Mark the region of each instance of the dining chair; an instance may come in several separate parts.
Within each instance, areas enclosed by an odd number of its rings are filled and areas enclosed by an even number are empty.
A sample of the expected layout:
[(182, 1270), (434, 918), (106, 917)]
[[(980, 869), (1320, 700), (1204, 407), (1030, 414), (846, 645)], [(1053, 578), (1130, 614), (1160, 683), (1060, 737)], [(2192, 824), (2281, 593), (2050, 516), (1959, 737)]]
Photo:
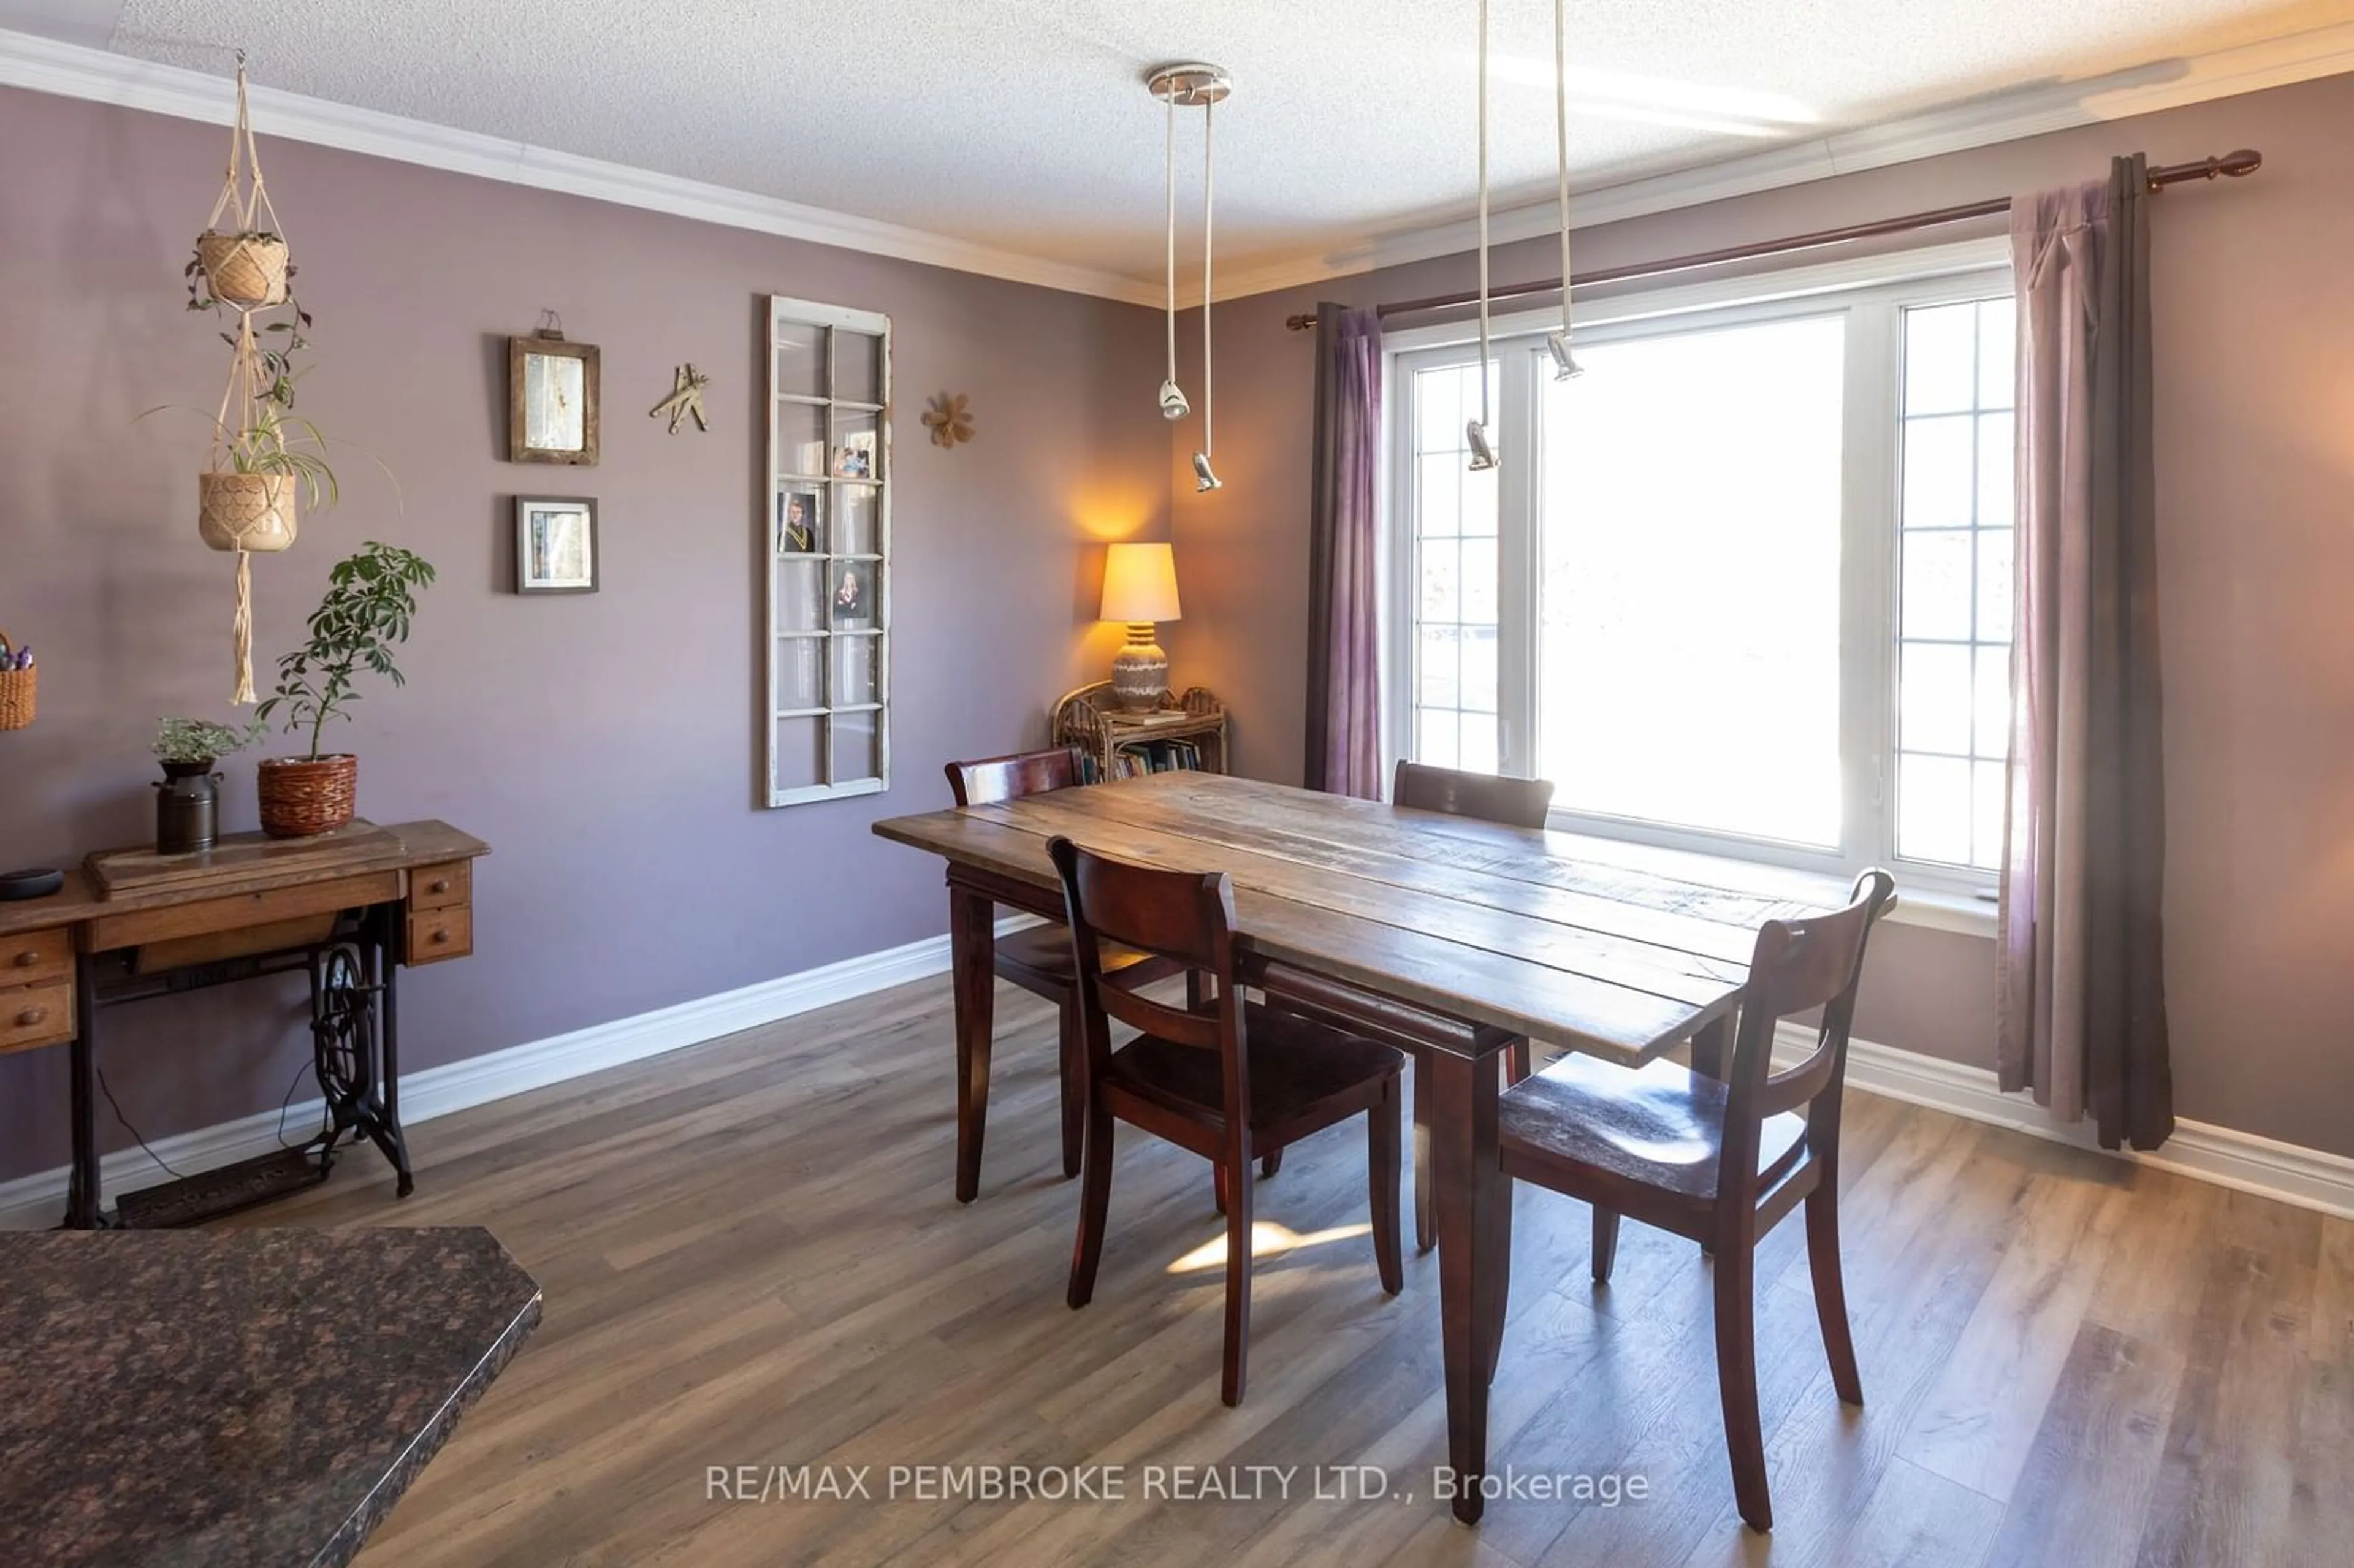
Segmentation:
[[(1753, 1281), (1756, 1241), (1803, 1201), (1816, 1308), (1838, 1397), (1851, 1405), (1863, 1400), (1845, 1305), (1838, 1235), (1838, 1152), (1841, 1095), (1853, 1007), (1870, 930), (1894, 894), (1890, 874), (1874, 868), (1861, 874), (1846, 908), (1817, 918), (1767, 921), (1759, 931), (1741, 999), (1727, 1079), (1721, 1081), (1659, 1060), (1635, 1070), (1571, 1054), (1507, 1092), (1498, 1107), (1502, 1213), (1511, 1213), (1512, 1180), (1526, 1180), (1593, 1205), (1592, 1274), (1597, 1287), (1608, 1284), (1622, 1215), (1702, 1243), (1712, 1257), (1716, 1358), (1724, 1426), (1740, 1516), (1757, 1531), (1771, 1530), (1771, 1510), (1756, 1387)], [(1820, 1008), (1812, 1049), (1778, 1073), (1770, 1058), (1781, 1020)], [(1497, 1270), (1489, 1346), (1492, 1359), (1501, 1336), (1509, 1264), (1509, 1236), (1491, 1255)]]
[[(1081, 1171), (1086, 1097), (1084, 1084), (1085, 1054), (1070, 937), (1060, 923), (1048, 922), (1000, 936), (995, 942), (994, 969), (998, 976), (1055, 1004), (1058, 1011), (1062, 1166), (1065, 1178), (1076, 1177)], [(1084, 782), (1079, 752), (1076, 748), (1059, 747), (947, 765), (945, 771), (958, 807), (984, 804), (1079, 786)], [(1124, 974), (1139, 984), (1175, 974), (1178, 968), (1129, 949), (1115, 948), (1102, 955), (1105, 972)]]
[[(1394, 770), (1391, 800), (1395, 805), (1540, 831), (1545, 827), (1554, 785), (1551, 780), (1518, 779), (1421, 764), (1400, 758)], [(1435, 1243), (1435, 1218), (1428, 1172), (1428, 1126), (1418, 1059), (1413, 1108), (1416, 1135), (1416, 1209), (1417, 1250), (1427, 1252)], [(1513, 1040), (1503, 1054), (1507, 1084), (1517, 1083), (1530, 1075), (1532, 1049), (1527, 1039)]]
[[(1058, 836), (1048, 846), (1061, 878), (1082, 1007), (1087, 1062), (1085, 1175), (1067, 1298), (1074, 1310), (1088, 1304), (1094, 1289), (1107, 1227), (1116, 1121), (1124, 1121), (1210, 1160), (1225, 1190), (1227, 1240), (1222, 1400), (1238, 1405), (1245, 1387), (1253, 1251), (1251, 1160), (1362, 1114), (1367, 1118), (1371, 1226), (1380, 1283), (1392, 1296), (1403, 1289), (1398, 1202), (1402, 1051), (1246, 999), (1237, 978), (1234, 895), (1226, 874), (1144, 867), (1090, 853)], [(1108, 942), (1150, 953), (1215, 980), (1184, 1009), (1150, 1000), (1132, 989), (1133, 975), (1107, 975), (1097, 955)], [(1116, 1019), (1141, 1033), (1115, 1052), (1109, 1044), (1109, 1022)]]

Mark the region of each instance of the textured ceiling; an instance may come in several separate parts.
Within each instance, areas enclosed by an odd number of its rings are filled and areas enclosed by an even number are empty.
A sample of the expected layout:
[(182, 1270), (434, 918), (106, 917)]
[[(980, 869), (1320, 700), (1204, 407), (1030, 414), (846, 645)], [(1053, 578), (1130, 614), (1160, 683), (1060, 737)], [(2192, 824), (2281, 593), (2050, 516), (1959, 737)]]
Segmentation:
[[(1472, 186), (1473, 0), (871, 0), (864, 5), (770, 0), (0, 0), (0, 24), (203, 70), (227, 73), (233, 47), (247, 47), (256, 81), (330, 100), (937, 232), (1043, 258), (1150, 278), (1160, 264), (1161, 112), (1140, 85), (1146, 67), (1175, 58), (1210, 58), (1234, 71), (1237, 93), (1218, 119), (1220, 257), (1239, 266), (1468, 211)], [(1583, 187), (1712, 162), (2006, 89), (2087, 77), (2354, 19), (2348, 0), (1571, 0), (1575, 178)], [(1549, 0), (1495, 0), (1495, 163), (1500, 206), (1549, 192), (1553, 155)]]

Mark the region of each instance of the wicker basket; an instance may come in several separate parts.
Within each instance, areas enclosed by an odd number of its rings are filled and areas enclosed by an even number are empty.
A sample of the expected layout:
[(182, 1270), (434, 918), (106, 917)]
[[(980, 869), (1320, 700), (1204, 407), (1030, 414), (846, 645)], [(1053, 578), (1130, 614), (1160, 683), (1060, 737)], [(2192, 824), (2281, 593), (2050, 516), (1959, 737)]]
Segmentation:
[(272, 838), (305, 837), (330, 832), (349, 822), (355, 812), (356, 758), (349, 753), (313, 758), (265, 759), (259, 764), (257, 789), (261, 829)]
[(0, 731), (20, 730), (30, 726), (37, 715), (38, 666), (0, 672)]
[(291, 473), (252, 473), (230, 471), (199, 473), (199, 535), (213, 549), (225, 552), (279, 553), (291, 547), (297, 536), (297, 476)]
[(287, 297), (289, 258), (286, 242), (273, 236), (207, 231), (196, 242), (199, 264), (214, 298), (234, 308), (249, 311), (282, 304)]

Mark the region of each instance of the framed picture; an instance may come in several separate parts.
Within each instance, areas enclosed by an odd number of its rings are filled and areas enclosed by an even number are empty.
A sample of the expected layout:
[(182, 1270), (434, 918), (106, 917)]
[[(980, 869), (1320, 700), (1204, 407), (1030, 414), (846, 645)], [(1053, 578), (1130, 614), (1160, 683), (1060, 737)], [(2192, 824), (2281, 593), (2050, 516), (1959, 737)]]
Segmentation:
[(877, 612), (874, 563), (864, 561), (837, 561), (830, 570), (829, 577), (832, 625), (838, 627), (862, 627), (874, 625)]
[(515, 503), (517, 593), (594, 593), (599, 588), (597, 501), (591, 498), (518, 497)]
[(822, 532), (822, 493), (814, 491), (790, 491), (779, 493), (776, 501), (777, 515), (775, 551), (779, 556), (817, 553)]
[(847, 434), (842, 446), (835, 450), (832, 471), (833, 478), (869, 480), (875, 478), (875, 461), (876, 439), (874, 431), (859, 431)]
[(552, 334), (509, 338), (510, 403), (509, 461), (594, 466), (599, 461), (599, 350), (594, 345), (570, 343)]

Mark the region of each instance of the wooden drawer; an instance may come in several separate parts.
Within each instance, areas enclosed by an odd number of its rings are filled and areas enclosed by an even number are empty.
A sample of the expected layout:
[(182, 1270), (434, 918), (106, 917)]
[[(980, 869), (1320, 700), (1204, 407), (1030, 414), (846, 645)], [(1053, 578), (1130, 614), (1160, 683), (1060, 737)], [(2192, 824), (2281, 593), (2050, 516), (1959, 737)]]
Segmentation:
[(412, 912), (447, 908), (468, 905), (471, 895), (471, 861), (459, 861), (416, 868), (409, 873), (408, 906)]
[(0, 988), (39, 983), (59, 979), (70, 980), (73, 971), (73, 957), (69, 931), (61, 928), (27, 933), (0, 940)]
[(300, 916), (394, 902), (402, 896), (401, 872), (390, 870), (253, 893), (196, 901), (101, 916), (89, 925), (88, 950), (96, 953), (293, 919)]
[(411, 966), (468, 956), (471, 952), (471, 910), (463, 907), (411, 912), (407, 924), (407, 960)]
[(53, 981), (45, 985), (0, 991), (0, 1054), (55, 1044), (70, 1040), (74, 1035), (73, 989), (69, 982)]

